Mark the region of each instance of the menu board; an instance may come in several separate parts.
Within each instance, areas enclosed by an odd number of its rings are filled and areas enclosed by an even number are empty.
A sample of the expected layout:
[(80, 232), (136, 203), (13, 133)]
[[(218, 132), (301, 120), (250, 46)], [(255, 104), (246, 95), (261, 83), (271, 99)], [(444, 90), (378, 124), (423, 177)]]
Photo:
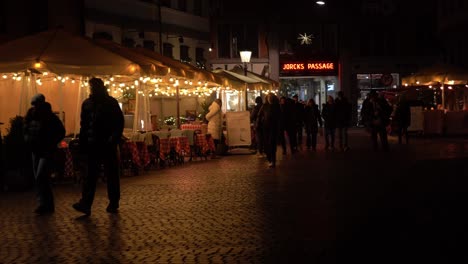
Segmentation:
[(226, 112), (226, 120), (227, 140), (227, 144), (229, 147), (242, 146), (250, 146), (251, 144), (250, 116), (250, 111), (236, 111), (234, 112)]
[(411, 123), (409, 127), (408, 126), (408, 131), (417, 132), (422, 132), (424, 129), (424, 118), (423, 107), (421, 106), (412, 106), (410, 107), (411, 117)]

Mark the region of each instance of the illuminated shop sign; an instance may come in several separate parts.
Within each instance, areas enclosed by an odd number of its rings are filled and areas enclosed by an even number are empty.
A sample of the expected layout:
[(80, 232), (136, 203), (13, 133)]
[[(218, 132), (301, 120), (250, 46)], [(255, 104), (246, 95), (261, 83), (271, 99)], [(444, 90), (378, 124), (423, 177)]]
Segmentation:
[(313, 61), (309, 62), (285, 62), (280, 64), (280, 70), (282, 75), (336, 75), (337, 73), (338, 67), (336, 62), (328, 61)]

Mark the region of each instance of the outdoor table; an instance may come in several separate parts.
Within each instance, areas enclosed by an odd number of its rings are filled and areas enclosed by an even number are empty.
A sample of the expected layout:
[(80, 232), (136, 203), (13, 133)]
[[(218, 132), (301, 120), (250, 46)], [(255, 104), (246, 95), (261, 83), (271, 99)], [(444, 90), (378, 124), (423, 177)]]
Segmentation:
[(170, 153), (170, 143), (169, 138), (165, 137), (167, 138), (160, 138), (159, 141), (159, 147), (160, 153), (159, 153), (161, 161), (162, 160), (166, 160), (166, 156)]
[(181, 126), (180, 126), (182, 130), (200, 130), (200, 132), (202, 128), (202, 124), (181, 124)]
[(443, 110), (427, 110), (425, 111), (424, 112), (424, 134), (433, 135), (433, 134), (442, 135), (443, 133), (444, 121), (444, 117), (445, 115)]
[(189, 142), (187, 137), (184, 136), (180, 137), (160, 138), (160, 159), (165, 160), (172, 150), (178, 155), (183, 157), (184, 156), (188, 153), (190, 153), (190, 147)]
[(195, 145), (198, 149), (199, 150), (195, 153), (199, 155), (205, 156), (209, 153), (207, 152), (213, 152), (215, 151), (215, 147), (213, 138), (208, 134), (196, 134), (195, 141)]
[(140, 156), (138, 150), (137, 143), (133, 141), (125, 141), (122, 145), (121, 153), (123, 161), (124, 160), (129, 160), (134, 166), (138, 168), (142, 167), (141, 165)]
[(182, 156), (184, 156), (190, 153), (190, 147), (188, 138), (186, 136), (183, 136), (179, 137), (173, 137), (169, 138), (171, 146), (172, 147), (174, 147), (176, 152), (177, 153)]
[(468, 111), (464, 110), (459, 110), (461, 111), (447, 111), (446, 114), (446, 123), (445, 121), (446, 129), (446, 135), (452, 136), (453, 135), (468, 135)]
[(141, 141), (137, 141), (136, 144), (140, 161), (140, 166), (142, 167), (146, 167), (150, 162), (150, 157), (146, 143)]

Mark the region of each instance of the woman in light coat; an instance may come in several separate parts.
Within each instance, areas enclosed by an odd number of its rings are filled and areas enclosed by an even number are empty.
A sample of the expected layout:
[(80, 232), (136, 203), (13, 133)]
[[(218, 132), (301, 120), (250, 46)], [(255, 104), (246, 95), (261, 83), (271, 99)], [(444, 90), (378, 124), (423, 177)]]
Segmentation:
[[(210, 106), (209, 108), (209, 112), (207, 113), (205, 117), (208, 122), (207, 133), (210, 134), (214, 141), (215, 147), (217, 150), (217, 146), (220, 141), (221, 137), (222, 129), (222, 113), (221, 109), (222, 103), (221, 99), (216, 99)], [(214, 151), (213, 156), (214, 157), (215, 156), (215, 152)]]

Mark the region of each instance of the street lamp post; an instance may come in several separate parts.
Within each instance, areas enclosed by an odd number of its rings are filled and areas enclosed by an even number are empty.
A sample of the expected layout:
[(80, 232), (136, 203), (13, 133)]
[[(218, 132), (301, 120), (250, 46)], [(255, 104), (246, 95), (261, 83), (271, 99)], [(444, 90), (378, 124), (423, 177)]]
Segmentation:
[[(244, 76), (247, 76), (247, 65), (250, 61), (251, 56), (252, 52), (250, 51), (245, 50), (240, 52), (241, 61), (243, 62), (244, 74)], [(248, 108), (248, 102), (247, 85), (247, 81), (245, 84), (245, 109), (247, 112)]]

